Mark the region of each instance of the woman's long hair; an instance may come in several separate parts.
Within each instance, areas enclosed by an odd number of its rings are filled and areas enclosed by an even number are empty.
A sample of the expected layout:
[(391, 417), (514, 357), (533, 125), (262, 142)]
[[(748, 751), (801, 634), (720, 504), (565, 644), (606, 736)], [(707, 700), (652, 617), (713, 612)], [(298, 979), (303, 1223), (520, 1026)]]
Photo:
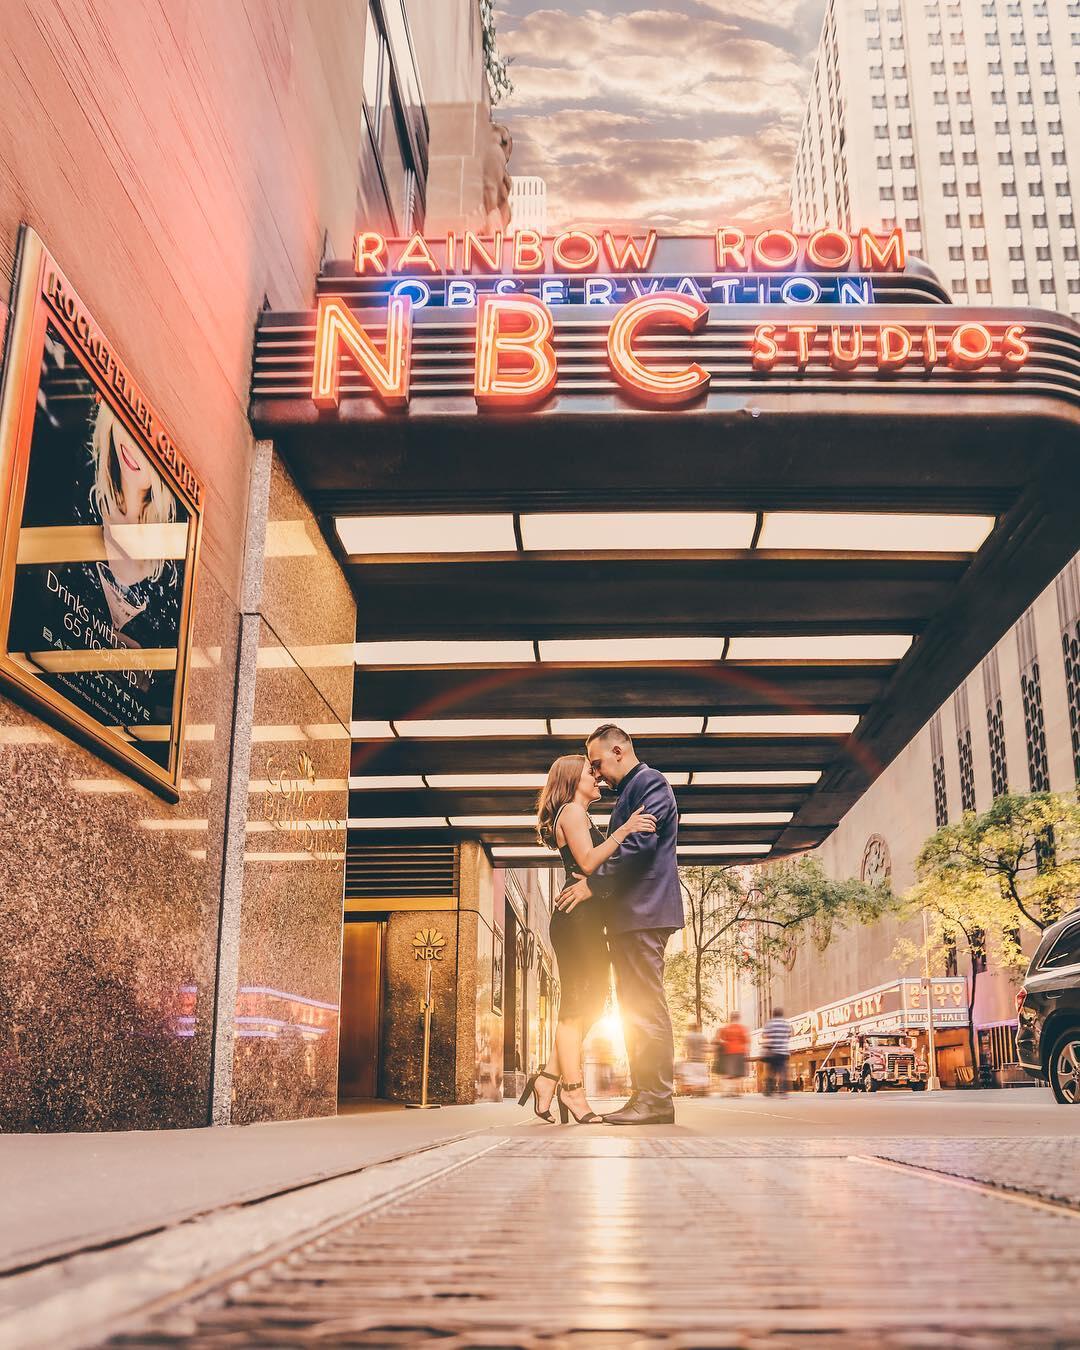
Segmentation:
[(546, 782), (539, 794), (537, 804), (537, 835), (542, 844), (553, 849), (557, 847), (555, 836), (555, 820), (561, 808), (574, 798), (586, 760), (583, 755), (565, 755), (554, 761), (549, 770)]

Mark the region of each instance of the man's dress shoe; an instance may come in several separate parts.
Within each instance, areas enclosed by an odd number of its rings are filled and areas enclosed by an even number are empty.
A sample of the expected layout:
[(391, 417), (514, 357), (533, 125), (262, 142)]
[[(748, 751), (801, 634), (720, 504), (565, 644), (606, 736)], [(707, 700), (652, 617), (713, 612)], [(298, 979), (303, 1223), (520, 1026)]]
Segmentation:
[(602, 1119), (605, 1124), (618, 1125), (639, 1125), (672, 1124), (675, 1119), (674, 1108), (670, 1103), (662, 1104), (653, 1104), (639, 1100), (630, 1102), (618, 1111), (604, 1115)]

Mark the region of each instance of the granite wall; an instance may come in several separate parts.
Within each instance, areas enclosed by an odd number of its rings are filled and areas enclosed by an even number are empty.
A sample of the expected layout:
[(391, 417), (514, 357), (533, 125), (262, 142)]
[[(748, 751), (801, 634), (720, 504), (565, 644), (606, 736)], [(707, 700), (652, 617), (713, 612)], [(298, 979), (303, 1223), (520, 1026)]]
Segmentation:
[[(260, 306), (304, 307), (326, 243), (344, 257), (355, 224), (366, 0), (303, 7), (288, 0), (185, 0), (164, 24), (156, 9), (119, 0), (32, 0), (5, 8), (0, 60), (0, 298), (8, 299), (20, 222), (36, 228), (166, 424), (206, 488), (181, 801), (173, 806), (0, 696), (0, 1126), (21, 1129), (96, 1129), (204, 1124), (221, 1070), (222, 1027), (238, 1015), (299, 1025), (316, 1014), (327, 1019), (319, 1040), (247, 1035), (236, 1050), (235, 1105), (238, 1120), (332, 1110), (340, 885), (339, 862), (315, 857), (261, 816), (266, 788), (250, 791), (251, 839), (225, 885), (237, 807), (246, 820), (248, 792), (231, 790), (243, 608), (241, 595), (255, 448), (247, 413), (253, 322)], [(261, 662), (246, 688), (255, 718), (252, 776), (308, 774), (288, 759), (305, 746), (320, 783), (345, 781), (348, 711), (340, 659), (320, 649), (353, 639), (339, 575), (325, 615), (299, 587), (329, 561), (278, 471), (261, 615), (246, 633)], [(214, 1019), (218, 939), (235, 966), (235, 999)], [(306, 812), (318, 795), (329, 815), (345, 816), (344, 787), (304, 794)], [(243, 913), (239, 934), (218, 932), (225, 901)], [(293, 731), (334, 727), (330, 740)], [(266, 765), (271, 746), (285, 764)]]

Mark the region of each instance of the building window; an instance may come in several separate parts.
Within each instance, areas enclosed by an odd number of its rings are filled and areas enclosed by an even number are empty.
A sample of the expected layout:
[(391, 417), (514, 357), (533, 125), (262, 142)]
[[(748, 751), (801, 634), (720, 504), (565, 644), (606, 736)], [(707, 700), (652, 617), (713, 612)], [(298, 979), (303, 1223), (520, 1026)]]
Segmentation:
[[(969, 704), (966, 684), (955, 692), (953, 701), (955, 718), (957, 729), (957, 743), (961, 793), (961, 809), (965, 812), (976, 810), (976, 802)], [(1078, 630), (1078, 648), (1080, 648), (1080, 630)], [(1080, 760), (1078, 760), (1078, 778), (1080, 778)], [(1080, 680), (1080, 664), (1078, 664), (1078, 680)], [(1078, 651), (1078, 661), (1080, 661), (1080, 651)]]
[(1049, 792), (1050, 783), (1041, 680), (1037, 652), (1033, 612), (1030, 608), (1020, 619), (1017, 626), (1017, 637), (1021, 688), (1023, 703), (1026, 747), (1030, 789), (1033, 792)]
[(989, 279), (985, 278), (978, 278), (976, 281), (976, 292), (982, 294), (986, 294), (990, 293), (991, 288)]
[(948, 823), (948, 815), (944, 752), (940, 713), (931, 718), (930, 729), (932, 772), (936, 826), (940, 829)]
[(1080, 567), (1075, 557), (1059, 575), (1055, 583), (1064, 662), (1074, 778), (1080, 785)]
[(990, 760), (992, 797), (996, 798), (1008, 793), (1008, 776), (999, 665), (996, 650), (990, 653), (982, 662), (982, 671)]
[(1027, 283), (1025, 278), (1020, 278), (1012, 280), (1012, 289), (1013, 293), (1018, 295), (1027, 293)]
[(948, 255), (950, 260), (959, 261), (963, 261), (963, 250), (962, 246), (950, 246), (948, 250)]
[(1055, 286), (1053, 280), (1048, 278), (1044, 278), (1040, 280), (1040, 292), (1043, 294), (1053, 294), (1055, 290)]

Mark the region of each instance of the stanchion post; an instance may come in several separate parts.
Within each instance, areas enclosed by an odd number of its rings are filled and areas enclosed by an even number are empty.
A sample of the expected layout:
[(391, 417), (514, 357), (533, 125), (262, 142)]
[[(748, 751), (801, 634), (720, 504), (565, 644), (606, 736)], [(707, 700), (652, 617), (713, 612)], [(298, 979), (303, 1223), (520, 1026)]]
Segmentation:
[(439, 1103), (429, 1103), (428, 1098), (431, 1025), (433, 1004), (432, 989), (432, 960), (426, 959), (425, 991), (419, 1005), (423, 1018), (423, 1039), (420, 1102), (405, 1104), (412, 1109), (438, 1109)]

